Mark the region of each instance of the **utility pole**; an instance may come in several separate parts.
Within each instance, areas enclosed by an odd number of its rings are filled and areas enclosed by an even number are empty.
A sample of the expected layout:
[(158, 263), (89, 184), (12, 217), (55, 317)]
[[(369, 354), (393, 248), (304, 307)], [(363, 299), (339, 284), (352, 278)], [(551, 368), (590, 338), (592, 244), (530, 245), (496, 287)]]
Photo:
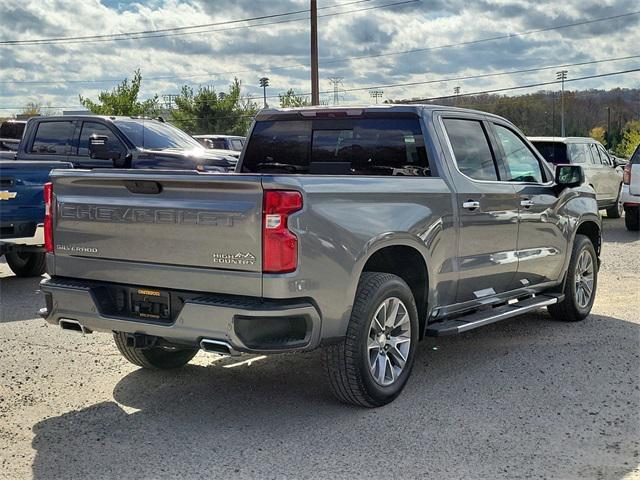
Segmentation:
[(383, 97), (383, 91), (381, 90), (370, 90), (369, 93), (371, 97), (375, 99), (375, 103), (377, 106), (378, 102), (378, 99)]
[(457, 86), (453, 89), (455, 97), (454, 101), (454, 105), (458, 106), (458, 98), (460, 94), (461, 90), (461, 86)]
[(339, 103), (339, 86), (343, 84), (342, 83), (343, 77), (330, 77), (329, 80), (331, 83), (333, 87), (333, 104), (336, 105)]
[(319, 105), (319, 86), (318, 63), (318, 49), (317, 26), (317, 0), (310, 0), (311, 35), (311, 44), (310, 48), (311, 52), (311, 101), (312, 105)]
[(555, 92), (552, 92), (552, 137), (555, 137)]
[(267, 108), (266, 91), (266, 87), (269, 86), (269, 78), (267, 77), (263, 77), (259, 79), (260, 85), (263, 89), (263, 94), (264, 108)]
[(608, 106), (606, 107), (607, 111), (607, 128), (606, 137), (607, 149), (611, 148), (610, 134), (611, 128), (611, 108)]
[(564, 109), (564, 83), (567, 78), (568, 70), (562, 70), (557, 72), (556, 71), (557, 80), (560, 80), (562, 85), (561, 90), (561, 137), (566, 137), (565, 132)]

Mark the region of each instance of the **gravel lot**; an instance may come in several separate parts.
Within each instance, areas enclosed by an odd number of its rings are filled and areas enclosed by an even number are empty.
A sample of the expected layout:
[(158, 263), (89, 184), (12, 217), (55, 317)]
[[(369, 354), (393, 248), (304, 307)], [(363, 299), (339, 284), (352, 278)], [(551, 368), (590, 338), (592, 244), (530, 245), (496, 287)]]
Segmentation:
[(17, 279), (0, 263), (0, 478), (8, 478), (333, 478), (640, 478), (640, 236), (625, 230), (622, 220), (605, 220), (605, 241), (598, 297), (592, 315), (580, 324), (553, 323), (544, 311), (454, 337), (426, 340), (421, 346), (411, 380), (401, 397), (383, 409), (365, 410), (336, 404), (323, 380), (319, 354), (227, 359), (200, 353), (188, 367), (174, 373), (137, 370), (118, 355), (109, 336), (68, 334), (34, 317), (43, 300), (37, 292), (39, 279)]

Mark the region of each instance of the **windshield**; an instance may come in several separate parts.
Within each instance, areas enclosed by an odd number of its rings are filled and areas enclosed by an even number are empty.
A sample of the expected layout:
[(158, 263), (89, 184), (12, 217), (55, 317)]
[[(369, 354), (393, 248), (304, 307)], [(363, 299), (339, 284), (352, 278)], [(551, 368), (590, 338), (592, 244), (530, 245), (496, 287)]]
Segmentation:
[(154, 150), (172, 149), (189, 150), (195, 149), (202, 150), (202, 146), (194, 139), (184, 132), (169, 124), (153, 120), (124, 120), (120, 119), (113, 122), (127, 137), (136, 147)]
[(568, 164), (567, 153), (566, 144), (559, 142), (538, 141), (534, 141), (533, 144), (543, 157), (549, 162), (553, 164)]

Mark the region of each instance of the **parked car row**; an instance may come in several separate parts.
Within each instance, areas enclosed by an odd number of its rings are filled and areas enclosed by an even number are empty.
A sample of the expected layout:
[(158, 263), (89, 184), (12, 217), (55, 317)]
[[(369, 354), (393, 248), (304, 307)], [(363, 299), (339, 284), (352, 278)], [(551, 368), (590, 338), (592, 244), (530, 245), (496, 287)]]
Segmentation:
[(4, 122), (0, 127), (0, 204), (2, 208), (0, 222), (0, 255), (5, 255), (10, 268), (18, 276), (39, 276), (45, 270), (43, 234), (43, 221), (45, 213), (43, 198), (43, 186), (48, 181), (50, 170), (60, 168), (78, 168), (83, 169), (106, 168), (170, 169), (224, 172), (233, 170), (237, 162), (237, 154), (229, 150), (207, 150), (189, 135), (160, 119), (88, 115), (35, 117), (29, 120)]

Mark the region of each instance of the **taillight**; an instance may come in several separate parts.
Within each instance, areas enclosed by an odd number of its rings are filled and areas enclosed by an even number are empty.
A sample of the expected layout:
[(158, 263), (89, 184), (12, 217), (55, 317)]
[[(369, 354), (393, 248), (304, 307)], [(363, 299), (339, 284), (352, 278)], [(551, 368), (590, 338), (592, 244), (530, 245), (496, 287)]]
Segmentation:
[(285, 273), (294, 271), (297, 267), (298, 253), (297, 237), (288, 229), (288, 215), (302, 209), (303, 202), (301, 193), (296, 191), (276, 190), (266, 190), (264, 194), (263, 209), (263, 273)]
[(627, 185), (630, 185), (631, 181), (631, 167), (632, 167), (631, 163), (627, 163), (629, 164), (626, 164), (623, 170), (623, 183)]
[(53, 240), (52, 208), (52, 198), (53, 192), (52, 183), (49, 182), (44, 184), (44, 200), (45, 206), (44, 229), (44, 235), (45, 249), (47, 253), (54, 253)]

